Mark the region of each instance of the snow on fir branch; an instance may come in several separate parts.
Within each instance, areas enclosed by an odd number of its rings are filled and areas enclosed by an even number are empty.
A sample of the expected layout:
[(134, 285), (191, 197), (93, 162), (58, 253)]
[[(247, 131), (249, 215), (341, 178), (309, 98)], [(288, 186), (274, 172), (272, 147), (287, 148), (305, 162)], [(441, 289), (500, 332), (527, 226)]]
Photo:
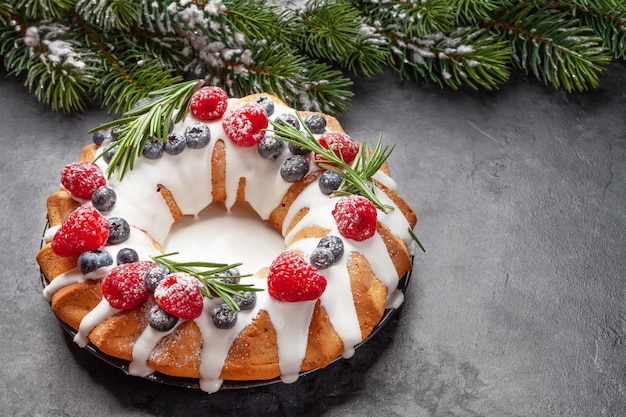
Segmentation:
[(280, 96), (293, 107), (335, 114), (347, 111), (351, 96), (351, 76), (375, 77), (388, 67), (402, 79), (434, 83), (446, 88), (495, 89), (507, 81), (513, 71), (522, 71), (552, 87), (575, 92), (598, 87), (600, 76), (610, 62), (626, 59), (626, 3), (622, 0), (422, 0), (418, 1), (312, 0), (285, 1), (275, 0), (11, 0), (0, 3), (0, 54), (6, 74), (20, 77), (39, 100), (55, 110), (69, 113), (82, 110), (91, 105), (99, 105), (114, 113), (126, 111), (138, 100), (153, 91), (173, 85), (183, 79), (202, 78), (207, 84), (221, 86), (233, 97), (264, 91)]

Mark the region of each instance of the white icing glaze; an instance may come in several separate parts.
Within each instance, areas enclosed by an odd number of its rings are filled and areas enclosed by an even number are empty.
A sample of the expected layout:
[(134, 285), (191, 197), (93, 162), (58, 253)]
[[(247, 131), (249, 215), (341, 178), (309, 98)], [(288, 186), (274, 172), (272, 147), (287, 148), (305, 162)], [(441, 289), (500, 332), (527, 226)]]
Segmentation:
[[(241, 273), (256, 273), (261, 267), (266, 266), (283, 250), (292, 249), (302, 251), (307, 260), (320, 240), (308, 239), (292, 242), (296, 233), (309, 225), (318, 225), (340, 236), (331, 212), (336, 201), (322, 194), (316, 181), (307, 186), (290, 207), (283, 225), (283, 235), (299, 209), (310, 208), (308, 212), (290, 233), (283, 237), (257, 218), (267, 219), (291, 186), (280, 177), (279, 167), (290, 154), (286, 148), (275, 161), (259, 158), (256, 146), (249, 148), (237, 147), (227, 138), (219, 120), (208, 124), (212, 134), (209, 145), (201, 149), (188, 149), (176, 156), (165, 154), (158, 160), (138, 158), (132, 171), (128, 171), (122, 182), (115, 175), (107, 182), (117, 193), (117, 202), (106, 217), (124, 217), (131, 225), (131, 240), (119, 245), (103, 247), (115, 258), (117, 251), (123, 247), (132, 247), (138, 251), (142, 260), (158, 253), (143, 230), (164, 248), (165, 252), (180, 251), (177, 260), (201, 260), (232, 263), (243, 262)], [(284, 382), (296, 381), (306, 350), (309, 325), (316, 301), (288, 303), (273, 300), (266, 291), (257, 292), (257, 304), (252, 310), (240, 312), (235, 327), (227, 330), (215, 328), (210, 317), (211, 308), (221, 303), (221, 299), (204, 299), (203, 315), (194, 320), (200, 330), (202, 341), (200, 356), (200, 386), (206, 392), (216, 392), (221, 384), (220, 374), (233, 340), (263, 310), (267, 312), (276, 331), (281, 377)], [(388, 287), (387, 306), (398, 307), (403, 301), (402, 293), (396, 290), (398, 277), (381, 235), (377, 234), (363, 242), (343, 238), (345, 255), (330, 268), (320, 271), (327, 279), (328, 285), (320, 300), (335, 330), (344, 343), (343, 357), (351, 357), (355, 347), (362, 339), (346, 266), (351, 252), (364, 254), (376, 276)], [(229, 213), (212, 206), (211, 171), (211, 156), (217, 140), (223, 140), (226, 150), (226, 207)], [(147, 375), (151, 370), (146, 363), (152, 350), (167, 333), (157, 332), (147, 326), (135, 344), (130, 372), (136, 375)], [(90, 330), (117, 311), (104, 300), (83, 319), (75, 339), (82, 347), (87, 342)], [(412, 241), (406, 220), (398, 208), (385, 213), (378, 211), (378, 220), (410, 246)], [(86, 279), (75, 269), (54, 279), (44, 292), (48, 300), (57, 289), (74, 282), (82, 282)], [(168, 188), (185, 217), (175, 224), (169, 209), (158, 191), (159, 184)], [(234, 203), (241, 178), (245, 178), (245, 198), (256, 214), (252, 214)], [(395, 181), (380, 171), (374, 178), (391, 189), (396, 189)], [(186, 126), (197, 121), (189, 114), (185, 120), (174, 127), (174, 131), (183, 134)], [(267, 280), (254, 277), (241, 279), (243, 283), (252, 283), (265, 290)], [(284, 106), (276, 105), (274, 116), (295, 111)], [(396, 207), (381, 190), (378, 194), (384, 203)], [(97, 163), (104, 170), (107, 164), (100, 158)]]

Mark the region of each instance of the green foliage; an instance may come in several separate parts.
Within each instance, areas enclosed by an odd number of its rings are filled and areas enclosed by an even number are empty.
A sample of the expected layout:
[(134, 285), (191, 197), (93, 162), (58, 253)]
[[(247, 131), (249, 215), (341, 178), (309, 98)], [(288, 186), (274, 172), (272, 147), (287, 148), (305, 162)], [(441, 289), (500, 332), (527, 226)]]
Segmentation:
[(402, 78), (433, 82), (445, 88), (495, 89), (507, 80), (512, 70), (520, 70), (555, 88), (578, 91), (596, 87), (608, 62), (626, 59), (626, 3), (622, 0), (425, 0), (421, 1), (311, 0), (305, 4), (260, 0), (191, 0), (185, 3), (168, 0), (12, 0), (0, 3), (0, 54), (6, 73), (22, 77), (36, 97), (56, 111), (75, 112), (97, 103), (112, 112), (123, 112), (151, 91), (169, 86), (184, 78), (203, 78), (209, 84), (222, 86), (232, 97), (265, 91), (281, 96), (288, 104), (306, 110), (319, 110), (334, 114), (347, 111), (351, 95), (349, 73), (372, 78), (389, 66)]

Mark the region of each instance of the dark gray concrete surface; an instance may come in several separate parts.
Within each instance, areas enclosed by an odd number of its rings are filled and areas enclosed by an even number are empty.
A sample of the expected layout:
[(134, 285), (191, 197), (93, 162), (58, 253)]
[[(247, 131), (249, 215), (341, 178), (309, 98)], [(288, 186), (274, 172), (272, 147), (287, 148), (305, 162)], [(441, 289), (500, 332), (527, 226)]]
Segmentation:
[(90, 140), (86, 131), (111, 117), (97, 108), (70, 117), (54, 113), (37, 102), (18, 81), (0, 74), (0, 237), (1, 280), (0, 303), (0, 416), (225, 416), (258, 415), (315, 416), (626, 416), (626, 66), (617, 63), (602, 77), (600, 89), (571, 95), (545, 87), (523, 77), (516, 77), (497, 92), (442, 91), (436, 87), (401, 82), (388, 73), (376, 80), (356, 80), (350, 113), (339, 117), (347, 131), (358, 140), (374, 142), (381, 131), (386, 143), (397, 145), (390, 164), (403, 193), (421, 217), (415, 230), (428, 251), (416, 255), (415, 270), (405, 303), (394, 319), (348, 361), (340, 361), (293, 384), (207, 394), (129, 377), (75, 346), (65, 335), (42, 296), (35, 257), (44, 225), (45, 197), (58, 186), (58, 173), (64, 164), (76, 159), (80, 148)]

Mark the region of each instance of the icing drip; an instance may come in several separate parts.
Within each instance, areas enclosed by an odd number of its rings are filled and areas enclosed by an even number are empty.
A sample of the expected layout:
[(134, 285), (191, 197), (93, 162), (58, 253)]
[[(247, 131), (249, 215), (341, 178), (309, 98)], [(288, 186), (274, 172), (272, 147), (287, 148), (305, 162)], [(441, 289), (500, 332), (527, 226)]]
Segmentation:
[(73, 340), (81, 347), (85, 347), (89, 341), (88, 336), (92, 329), (103, 322), (108, 318), (121, 311), (110, 306), (106, 299), (102, 298), (98, 305), (85, 316), (81, 322), (78, 331)]
[(149, 359), (150, 355), (160, 341), (161, 339), (175, 331), (178, 326), (185, 322), (185, 320), (180, 319), (173, 328), (167, 331), (163, 332), (153, 329), (150, 325), (146, 326), (142, 333), (133, 345), (132, 358), (128, 371), (131, 375), (144, 377), (149, 375), (155, 371), (147, 365), (147, 360)]

